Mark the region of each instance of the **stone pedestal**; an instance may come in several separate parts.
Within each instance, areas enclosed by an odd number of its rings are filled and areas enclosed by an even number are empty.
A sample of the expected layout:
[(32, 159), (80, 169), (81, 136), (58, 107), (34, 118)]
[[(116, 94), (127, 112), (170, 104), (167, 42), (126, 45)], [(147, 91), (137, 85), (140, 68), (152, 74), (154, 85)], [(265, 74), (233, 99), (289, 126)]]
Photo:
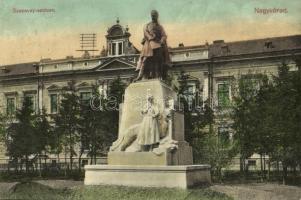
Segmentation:
[(152, 152), (109, 152), (108, 155), (108, 165), (167, 165), (191, 165), (193, 164), (192, 159), (192, 151), (191, 147), (185, 144), (185, 146), (173, 152), (166, 151), (159, 154), (158, 155)]
[(125, 186), (148, 187), (154, 187), (181, 188), (186, 189), (196, 185), (202, 184), (206, 184), (211, 183), (210, 170), (210, 165), (196, 165), (174, 166), (135, 166), (113, 165), (89, 165), (85, 167), (86, 172), (85, 177), (85, 185), (118, 185)]
[[(131, 186), (154, 187), (174, 187), (187, 188), (194, 185), (202, 183), (210, 183), (210, 165), (193, 165), (192, 150), (191, 146), (185, 141), (184, 132), (184, 115), (179, 111), (174, 110), (172, 106), (165, 103), (170, 100), (173, 104), (177, 104), (177, 97), (175, 91), (170, 87), (164, 83), (158, 80), (148, 80), (130, 84), (126, 89), (124, 101), (120, 115), (118, 138), (112, 145), (108, 154), (108, 165), (91, 165), (85, 166), (85, 184), (90, 185), (120, 185)], [(136, 140), (139, 133), (142, 120), (141, 110), (147, 103), (147, 96), (152, 96), (160, 114), (158, 121), (160, 133), (160, 143), (147, 152), (143, 152), (143, 150)]]
[(147, 81), (142, 81), (130, 84), (125, 91), (124, 100), (122, 108), (120, 115), (119, 131), (118, 133), (120, 138), (125, 132), (127, 130), (134, 125), (141, 122), (142, 118), (141, 111), (143, 107), (147, 102), (147, 96), (153, 95), (155, 103), (158, 106), (161, 113), (164, 111), (165, 105), (165, 100), (172, 99), (176, 101), (177, 95), (175, 91), (169, 86), (163, 82), (158, 80), (145, 80)]

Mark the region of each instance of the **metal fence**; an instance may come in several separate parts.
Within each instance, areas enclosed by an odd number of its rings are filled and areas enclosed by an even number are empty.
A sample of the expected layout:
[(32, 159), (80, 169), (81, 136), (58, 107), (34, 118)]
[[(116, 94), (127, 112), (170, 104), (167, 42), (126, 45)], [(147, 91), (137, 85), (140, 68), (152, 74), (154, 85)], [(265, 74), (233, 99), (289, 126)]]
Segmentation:
[(54, 171), (58, 171), (68, 169), (76, 169), (83, 168), (85, 165), (90, 164), (107, 164), (107, 157), (96, 157), (98, 158), (92, 160), (89, 158), (82, 158), (79, 164), (79, 158), (74, 157), (76, 158), (73, 158), (72, 166), (69, 158), (59, 158), (61, 159), (53, 158), (48, 158), (36, 159), (28, 160), (27, 165), (25, 160), (24, 159), (16, 161), (17, 160), (4, 159), (0, 159), (0, 171), (23, 171), (26, 169), (26, 165), (30, 171), (43, 170)]

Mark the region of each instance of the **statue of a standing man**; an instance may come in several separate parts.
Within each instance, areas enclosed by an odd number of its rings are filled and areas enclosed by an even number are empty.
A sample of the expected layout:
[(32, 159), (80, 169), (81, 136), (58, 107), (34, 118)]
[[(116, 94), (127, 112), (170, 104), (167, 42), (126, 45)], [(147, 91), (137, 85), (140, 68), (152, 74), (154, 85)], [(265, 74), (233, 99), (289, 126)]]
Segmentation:
[(151, 17), (152, 21), (144, 26), (144, 37), (142, 41), (143, 46), (140, 57), (137, 67), (140, 71), (138, 76), (135, 80), (146, 79), (150, 79), (157, 78), (166, 79), (167, 73), (167, 68), (170, 61), (167, 44), (166, 40), (167, 36), (165, 32), (163, 27), (159, 24), (158, 19), (159, 15), (156, 10), (151, 10)]

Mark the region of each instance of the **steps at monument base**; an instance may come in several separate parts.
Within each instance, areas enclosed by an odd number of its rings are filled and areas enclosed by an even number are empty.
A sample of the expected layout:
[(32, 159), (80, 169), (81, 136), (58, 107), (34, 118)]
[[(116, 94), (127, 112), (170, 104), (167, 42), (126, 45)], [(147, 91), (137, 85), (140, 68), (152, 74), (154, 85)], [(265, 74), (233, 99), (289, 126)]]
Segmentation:
[(186, 189), (195, 185), (202, 184), (211, 183), (210, 166), (208, 165), (189, 165), (167, 166), (149, 166), (143, 165), (139, 166), (123, 165), (85, 165), (85, 185), (117, 185), (124, 186), (147, 187), (157, 187), (180, 188)]

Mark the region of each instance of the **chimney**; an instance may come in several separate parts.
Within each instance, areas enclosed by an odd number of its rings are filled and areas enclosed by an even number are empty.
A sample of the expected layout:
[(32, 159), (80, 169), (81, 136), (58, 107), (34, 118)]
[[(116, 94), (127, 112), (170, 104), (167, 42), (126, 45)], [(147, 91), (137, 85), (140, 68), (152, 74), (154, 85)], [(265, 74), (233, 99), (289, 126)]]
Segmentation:
[(225, 43), (224, 40), (217, 40), (213, 41), (213, 44), (221, 44)]
[(75, 57), (71, 56), (66, 56), (66, 59), (73, 59)]
[(274, 48), (274, 46), (272, 42), (273, 41), (267, 40), (269, 41), (266, 41), (264, 45), (265, 47), (265, 48), (269, 49), (270, 48)]
[(89, 51), (85, 50), (83, 56), (82, 54), (82, 58), (86, 58), (86, 59), (90, 58), (90, 54)]
[(2, 67), (1, 70), (2, 73), (8, 73), (10, 70), (5, 67)]
[(36, 73), (40, 72), (39, 71), (39, 65), (36, 63), (34, 63), (33, 66), (35, 69)]
[(228, 45), (222, 45), (221, 48), (223, 56), (224, 55), (228, 54), (230, 51)]
[(51, 61), (51, 58), (44, 58), (39, 61), (41, 62), (47, 62)]

